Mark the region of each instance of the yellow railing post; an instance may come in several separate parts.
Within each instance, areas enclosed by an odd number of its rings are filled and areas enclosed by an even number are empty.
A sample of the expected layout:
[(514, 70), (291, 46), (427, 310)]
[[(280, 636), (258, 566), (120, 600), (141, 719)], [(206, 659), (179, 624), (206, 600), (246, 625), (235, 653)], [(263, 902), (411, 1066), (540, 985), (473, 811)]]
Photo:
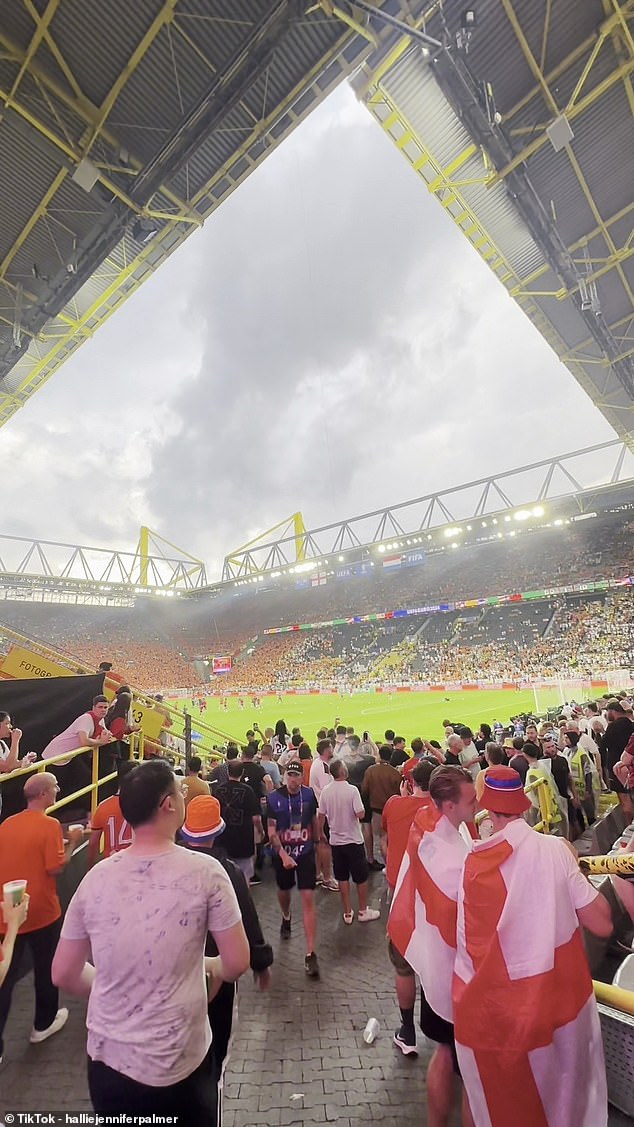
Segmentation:
[(91, 806), (91, 814), (94, 814), (99, 800), (98, 794), (99, 780), (99, 747), (92, 747), (91, 773), (92, 777)]

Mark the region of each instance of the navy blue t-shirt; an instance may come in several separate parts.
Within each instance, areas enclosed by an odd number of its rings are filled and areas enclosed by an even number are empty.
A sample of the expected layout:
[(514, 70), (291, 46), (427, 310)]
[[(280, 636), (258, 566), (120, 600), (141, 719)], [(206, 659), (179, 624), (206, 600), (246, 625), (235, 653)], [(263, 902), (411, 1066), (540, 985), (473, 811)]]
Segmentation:
[(314, 851), (315, 843), (313, 837), (313, 821), (317, 813), (317, 802), (312, 789), (302, 785), (298, 793), (290, 796), (286, 785), (268, 795), (268, 816), (276, 821), (276, 832), (285, 851), (296, 860), (300, 857), (308, 855)]

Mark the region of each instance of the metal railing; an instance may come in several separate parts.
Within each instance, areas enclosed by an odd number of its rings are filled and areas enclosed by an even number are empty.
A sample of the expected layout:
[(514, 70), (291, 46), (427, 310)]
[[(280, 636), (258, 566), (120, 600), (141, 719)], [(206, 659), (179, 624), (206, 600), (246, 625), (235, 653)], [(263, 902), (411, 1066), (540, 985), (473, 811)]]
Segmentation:
[[(60, 765), (66, 765), (70, 760), (86, 755), (91, 755), (91, 783), (58, 800), (46, 809), (46, 813), (51, 814), (64, 807), (72, 804), (79, 798), (91, 793), (91, 815), (95, 810), (98, 804), (98, 793), (99, 787), (117, 778), (117, 771), (101, 777), (98, 776), (99, 764), (99, 747), (85, 747), (43, 760), (39, 760), (25, 767), (20, 767), (10, 772), (0, 775), (0, 788), (9, 781), (16, 778), (27, 777), (33, 774), (47, 772), (51, 766)], [(134, 746), (131, 741), (130, 750), (130, 758), (137, 758), (133, 753)]]

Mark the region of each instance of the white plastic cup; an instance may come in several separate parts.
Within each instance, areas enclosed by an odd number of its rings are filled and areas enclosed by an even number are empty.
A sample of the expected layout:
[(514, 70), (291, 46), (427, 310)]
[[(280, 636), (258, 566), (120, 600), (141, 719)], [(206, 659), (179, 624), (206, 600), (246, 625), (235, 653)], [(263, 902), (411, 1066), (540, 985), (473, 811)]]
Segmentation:
[(27, 880), (23, 879), (6, 882), (3, 886), (3, 899), (8, 900), (12, 905), (17, 906), (22, 902), (27, 888)]
[(68, 832), (78, 830), (83, 833), (85, 828), (83, 823), (76, 823), (68, 826)]
[(372, 1044), (378, 1035), (380, 1027), (377, 1018), (370, 1018), (367, 1023), (363, 1033), (363, 1039), (366, 1044)]

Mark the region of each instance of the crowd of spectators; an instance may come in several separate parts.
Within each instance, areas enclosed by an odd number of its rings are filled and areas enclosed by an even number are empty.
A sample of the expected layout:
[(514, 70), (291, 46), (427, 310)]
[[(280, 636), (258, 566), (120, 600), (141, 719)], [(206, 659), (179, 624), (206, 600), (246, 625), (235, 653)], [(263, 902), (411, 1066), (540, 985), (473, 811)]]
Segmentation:
[[(409, 680), (432, 681), (545, 676), (567, 677), (633, 665), (631, 605), (618, 596), (593, 601), (544, 599), (531, 603), (480, 608), (265, 637), (264, 630), (275, 626), (429, 605), (460, 599), (575, 584), (591, 579), (622, 577), (630, 570), (634, 522), (623, 521), (622, 514), (606, 514), (594, 520), (530, 533), (514, 538), (432, 553), (418, 566), (384, 574), (379, 556), (371, 575), (299, 588), (289, 583), (277, 587), (273, 581), (187, 598), (157, 600), (145, 597), (128, 606), (110, 607), (4, 601), (0, 617), (9, 628), (52, 645), (92, 670), (102, 655), (104, 637), (115, 668), (134, 685), (149, 691), (200, 685), (205, 679), (204, 668), (194, 660), (202, 656), (231, 654), (235, 668), (221, 683), (228, 688), (267, 688), (313, 686), (340, 681), (356, 685)], [(0, 648), (6, 650), (13, 640), (0, 636)]]
[(565, 600), (505, 608), (488, 608), (473, 616), (460, 613), (415, 617), (384, 624), (346, 625), (264, 638), (237, 661), (231, 674), (222, 680), (221, 687), (231, 689), (281, 690), (294, 687), (310, 688), (339, 684), (355, 689), (388, 683), (496, 681), (584, 678), (613, 670), (634, 668), (634, 596), (628, 589), (612, 595)]

